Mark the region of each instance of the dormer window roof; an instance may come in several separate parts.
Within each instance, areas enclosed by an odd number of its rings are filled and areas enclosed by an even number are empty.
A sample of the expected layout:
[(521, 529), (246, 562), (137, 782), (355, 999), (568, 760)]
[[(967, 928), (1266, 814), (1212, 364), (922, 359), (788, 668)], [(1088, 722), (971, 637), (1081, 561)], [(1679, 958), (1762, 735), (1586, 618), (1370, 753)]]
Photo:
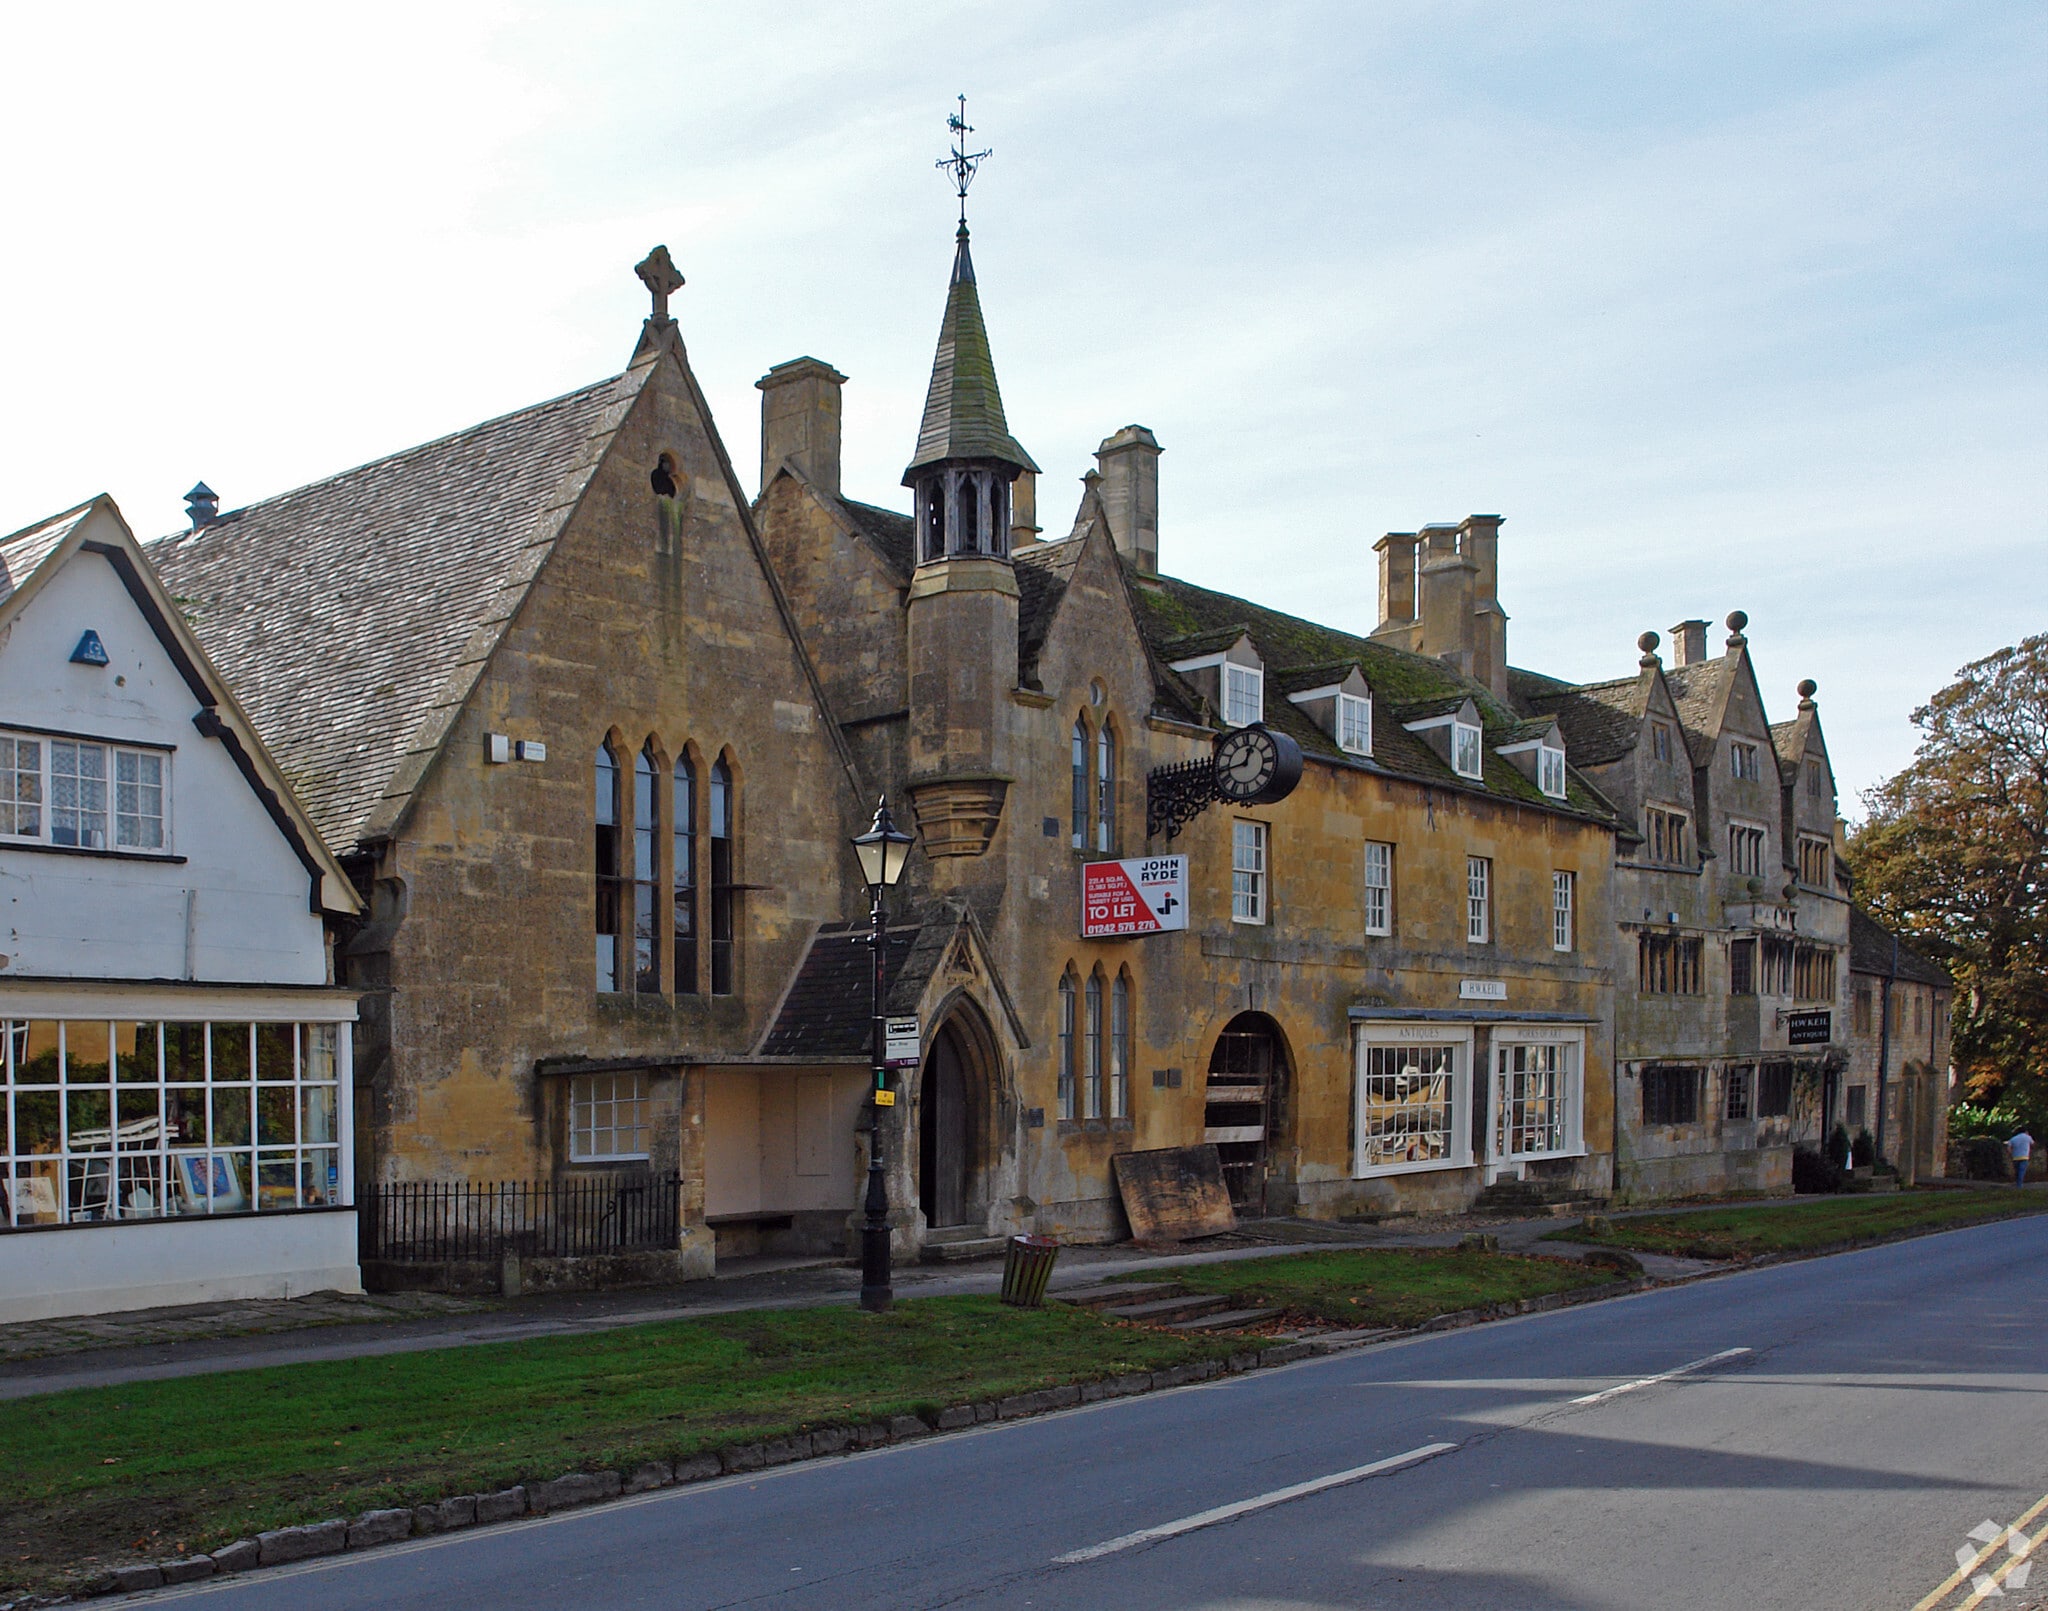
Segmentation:
[(1482, 781), (1484, 768), (1483, 727), (1476, 704), (1469, 696), (1458, 702), (1424, 707), (1424, 713), (1403, 722), (1405, 729), (1422, 736), (1459, 777), (1475, 781)]
[(1171, 668), (1187, 676), (1219, 709), (1225, 725), (1232, 727), (1244, 727), (1264, 721), (1264, 664), (1248, 634), (1233, 628), (1238, 633), (1223, 648), (1170, 661)]
[(1301, 709), (1346, 754), (1364, 757), (1372, 755), (1372, 694), (1361, 670), (1354, 661), (1314, 666), (1287, 668), (1276, 673), (1288, 702)]
[(1568, 790), (1565, 745), (1561, 730), (1555, 717), (1523, 725), (1512, 735), (1511, 741), (1497, 746), (1496, 753), (1515, 764), (1549, 798), (1561, 800), (1567, 797)]

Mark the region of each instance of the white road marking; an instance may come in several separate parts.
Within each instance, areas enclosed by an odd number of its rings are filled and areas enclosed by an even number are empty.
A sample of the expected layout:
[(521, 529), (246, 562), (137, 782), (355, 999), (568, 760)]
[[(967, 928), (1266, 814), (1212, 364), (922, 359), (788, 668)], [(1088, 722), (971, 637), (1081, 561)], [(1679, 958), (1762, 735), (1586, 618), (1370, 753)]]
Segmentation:
[(1571, 1401), (1574, 1405), (1588, 1405), (1598, 1403), (1641, 1388), (1657, 1384), (1726, 1360), (1750, 1353), (1748, 1347), (1735, 1347), (1682, 1365), (1670, 1370), (1576, 1398)]
[(1191, 1515), (1182, 1519), (1134, 1532), (1053, 1558), (1055, 1564), (1078, 1564), (1137, 1546), (1191, 1532), (1299, 1498), (1408, 1466), (1456, 1449), (1456, 1443), (1441, 1442), (1424, 1445), (1401, 1454)]

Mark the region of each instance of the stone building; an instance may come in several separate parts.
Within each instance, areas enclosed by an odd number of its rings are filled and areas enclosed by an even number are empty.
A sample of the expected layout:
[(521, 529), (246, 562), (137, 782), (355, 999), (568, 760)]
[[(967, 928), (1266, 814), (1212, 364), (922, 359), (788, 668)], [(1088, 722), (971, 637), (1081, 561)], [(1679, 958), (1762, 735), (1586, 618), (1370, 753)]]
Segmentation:
[(1870, 1130), (1877, 1155), (1896, 1164), (1906, 1184), (1945, 1174), (1951, 1059), (1950, 1022), (1955, 986), (1946, 971), (1858, 907), (1850, 910), (1850, 1028), (1843, 1098), (1837, 1117), (1852, 1137)]
[(1614, 888), (1616, 1190), (1623, 1199), (1789, 1188), (1793, 1144), (1818, 1140), (1835, 1107), (1847, 1044), (1849, 910), (1845, 877), (1834, 856), (1835, 791), (1811, 681), (1800, 683), (1795, 719), (1771, 725), (1748, 652), (1745, 615), (1731, 613), (1724, 653), (1706, 654), (1706, 622), (1692, 619), (1672, 628), (1672, 664), (1661, 663), (1657, 633), (1643, 634), (1635, 676), (1573, 687), (1519, 671), (1511, 679), (1523, 709), (1558, 720), (1579, 766), (1621, 815)]
[[(923, 853), (899, 905), (939, 973), (912, 970), (890, 1008), (922, 1012), (930, 1049), (898, 1109), (910, 1131), (894, 1183), (911, 1243), (972, 1245), (1016, 1227), (1094, 1240), (1124, 1231), (1110, 1160), (1120, 1152), (1216, 1143), (1232, 1195), (1247, 1211), (1332, 1216), (1396, 1207), (1464, 1207), (1503, 1176), (1577, 1194), (1605, 1193), (1612, 1169), (1606, 1033), (1613, 813), (1574, 771), (1557, 721), (1520, 715), (1506, 698), (1505, 619), (1494, 595), (1495, 517), (1433, 530), (1422, 575), (1385, 548), (1380, 587), (1402, 610), (1371, 637), (1348, 634), (1162, 573), (1157, 439), (1135, 424), (1103, 440), (1070, 527), (1043, 541), (1036, 465), (1008, 428), (964, 226), (957, 245), (926, 406), (905, 474), (909, 512), (854, 500), (840, 486), (840, 372), (807, 357), (765, 375), (759, 527), (863, 780), (913, 808)], [(1087, 863), (1174, 854), (1189, 860), (1187, 929), (1141, 937), (1084, 938), (1081, 888)], [(1286, 798), (1232, 803), (1173, 792), (1233, 733), (1258, 729), (1300, 751), (1301, 781)], [(844, 936), (822, 936), (769, 1041), (796, 1044), (812, 975), (843, 968)]]

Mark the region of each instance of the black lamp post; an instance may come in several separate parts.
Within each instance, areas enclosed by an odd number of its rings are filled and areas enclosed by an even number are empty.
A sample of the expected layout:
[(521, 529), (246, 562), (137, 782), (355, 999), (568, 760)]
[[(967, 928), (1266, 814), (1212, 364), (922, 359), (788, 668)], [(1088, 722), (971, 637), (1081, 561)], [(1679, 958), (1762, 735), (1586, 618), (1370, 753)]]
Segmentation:
[(886, 896), (904, 871), (914, 838), (895, 827), (885, 796), (880, 800), (871, 829), (851, 840), (871, 896), (870, 937), (873, 961), (871, 980), (871, 1039), (873, 1074), (869, 1169), (864, 1205), (861, 1306), (872, 1313), (886, 1310), (892, 1301), (890, 1239), (884, 1149), (885, 1109), (893, 1104), (893, 1093), (888, 1092), (883, 1010), (886, 964)]

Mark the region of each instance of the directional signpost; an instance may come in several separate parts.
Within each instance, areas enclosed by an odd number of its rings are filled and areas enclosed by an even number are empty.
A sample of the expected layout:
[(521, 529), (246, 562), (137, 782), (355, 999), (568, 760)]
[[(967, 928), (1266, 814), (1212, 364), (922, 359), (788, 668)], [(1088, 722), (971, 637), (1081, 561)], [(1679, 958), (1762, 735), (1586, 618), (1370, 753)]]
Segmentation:
[(1186, 856), (1173, 855), (1138, 859), (1087, 863), (1082, 868), (1082, 938), (1126, 937), (1187, 929), (1188, 872)]

